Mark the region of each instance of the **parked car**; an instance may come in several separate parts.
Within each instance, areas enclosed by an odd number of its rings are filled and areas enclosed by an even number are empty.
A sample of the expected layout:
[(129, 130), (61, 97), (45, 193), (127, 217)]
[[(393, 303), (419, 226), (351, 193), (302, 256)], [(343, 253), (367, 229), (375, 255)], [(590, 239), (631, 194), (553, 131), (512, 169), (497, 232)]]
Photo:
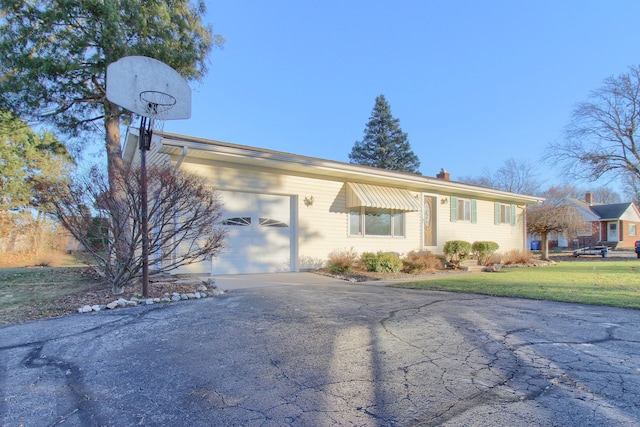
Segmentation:
[[(607, 246), (594, 246), (592, 247), (581, 248), (574, 251), (573, 254), (574, 257), (578, 257), (586, 255), (597, 256), (607, 257), (609, 249)], [(638, 248), (637, 243), (635, 248)]]
[(640, 258), (640, 240), (636, 241), (635, 242), (635, 248), (634, 248), (636, 255), (637, 253), (637, 258)]

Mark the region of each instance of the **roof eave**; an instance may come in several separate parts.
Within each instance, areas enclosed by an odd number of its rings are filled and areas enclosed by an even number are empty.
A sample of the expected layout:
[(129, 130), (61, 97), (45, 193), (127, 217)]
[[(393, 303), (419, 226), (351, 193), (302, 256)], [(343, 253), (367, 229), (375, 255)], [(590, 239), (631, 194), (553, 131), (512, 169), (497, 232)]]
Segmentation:
[(544, 198), (508, 192), (413, 174), (386, 170), (335, 161), (303, 156), (259, 148), (162, 132), (157, 134), (161, 137), (162, 147), (160, 151), (167, 154), (176, 155), (182, 154), (183, 147), (188, 147), (190, 157), (212, 158), (241, 163), (251, 163), (271, 168), (283, 170), (296, 170), (300, 171), (311, 169), (318, 174), (334, 178), (338, 176), (347, 179), (381, 184), (381, 181), (419, 191), (436, 191), (445, 194), (480, 196), (526, 204), (543, 202)]

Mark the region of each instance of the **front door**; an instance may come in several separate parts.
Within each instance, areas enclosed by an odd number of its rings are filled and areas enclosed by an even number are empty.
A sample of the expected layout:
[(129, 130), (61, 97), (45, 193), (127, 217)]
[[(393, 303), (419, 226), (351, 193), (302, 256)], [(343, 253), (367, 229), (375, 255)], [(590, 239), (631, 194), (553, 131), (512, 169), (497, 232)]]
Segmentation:
[(618, 242), (619, 239), (618, 234), (618, 226), (617, 222), (610, 222), (607, 227), (608, 231), (607, 237), (607, 241), (614, 242)]
[(437, 218), (437, 203), (436, 205), (437, 198), (433, 196), (424, 195), (423, 212), (423, 247), (437, 246), (437, 228), (436, 224)]

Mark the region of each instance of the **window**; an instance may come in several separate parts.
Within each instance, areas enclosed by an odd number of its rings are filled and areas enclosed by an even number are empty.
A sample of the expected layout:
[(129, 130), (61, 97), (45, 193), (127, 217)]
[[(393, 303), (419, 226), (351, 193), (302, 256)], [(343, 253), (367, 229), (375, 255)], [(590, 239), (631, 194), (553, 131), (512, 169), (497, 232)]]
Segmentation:
[(457, 202), (457, 220), (462, 221), (471, 221), (471, 205), (470, 200), (458, 199)]
[(591, 236), (593, 233), (592, 223), (588, 221), (584, 221), (581, 225), (577, 233), (578, 236)]
[(387, 209), (365, 208), (360, 209), (351, 211), (349, 215), (349, 234), (352, 236), (377, 236), (400, 237), (404, 237), (405, 232), (404, 221), (404, 212), (396, 212)]
[(274, 219), (268, 218), (261, 218), (263, 217), (259, 218), (259, 225), (265, 227), (278, 227), (285, 228), (290, 227), (285, 223)]
[(453, 196), (449, 199), (451, 199), (451, 222), (462, 221), (468, 221), (472, 223), (477, 223), (477, 204), (475, 199), (463, 199)]
[(512, 226), (516, 225), (516, 206), (513, 204), (507, 204), (496, 202), (495, 205), (495, 225), (506, 224), (512, 225)]
[(241, 226), (250, 226), (251, 224), (251, 218), (249, 217), (235, 217), (233, 218), (229, 218), (222, 221), (223, 226), (224, 225)]
[(629, 236), (636, 236), (636, 224), (629, 224)]
[(511, 209), (510, 205), (501, 204), (500, 207), (500, 223), (505, 224), (510, 224), (511, 222)]

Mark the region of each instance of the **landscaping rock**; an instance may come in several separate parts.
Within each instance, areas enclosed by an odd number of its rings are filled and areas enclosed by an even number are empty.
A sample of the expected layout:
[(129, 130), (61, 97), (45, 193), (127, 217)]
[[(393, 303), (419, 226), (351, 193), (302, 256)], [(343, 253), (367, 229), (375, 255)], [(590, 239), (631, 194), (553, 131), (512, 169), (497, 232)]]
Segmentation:
[[(143, 298), (132, 296), (128, 300), (122, 297), (105, 304), (95, 304), (93, 305), (87, 304), (77, 309), (79, 313), (83, 313), (129, 307), (134, 307), (140, 305), (151, 305), (161, 303), (170, 303), (185, 300), (198, 299), (222, 295), (226, 292), (216, 288), (213, 284), (216, 280), (210, 279), (205, 282), (201, 280), (176, 280), (174, 281), (170, 278), (165, 278), (161, 281), (153, 281), (154, 286), (182, 286), (182, 292), (163, 292), (164, 297)], [(192, 292), (185, 292), (184, 287), (195, 286), (196, 291)]]

